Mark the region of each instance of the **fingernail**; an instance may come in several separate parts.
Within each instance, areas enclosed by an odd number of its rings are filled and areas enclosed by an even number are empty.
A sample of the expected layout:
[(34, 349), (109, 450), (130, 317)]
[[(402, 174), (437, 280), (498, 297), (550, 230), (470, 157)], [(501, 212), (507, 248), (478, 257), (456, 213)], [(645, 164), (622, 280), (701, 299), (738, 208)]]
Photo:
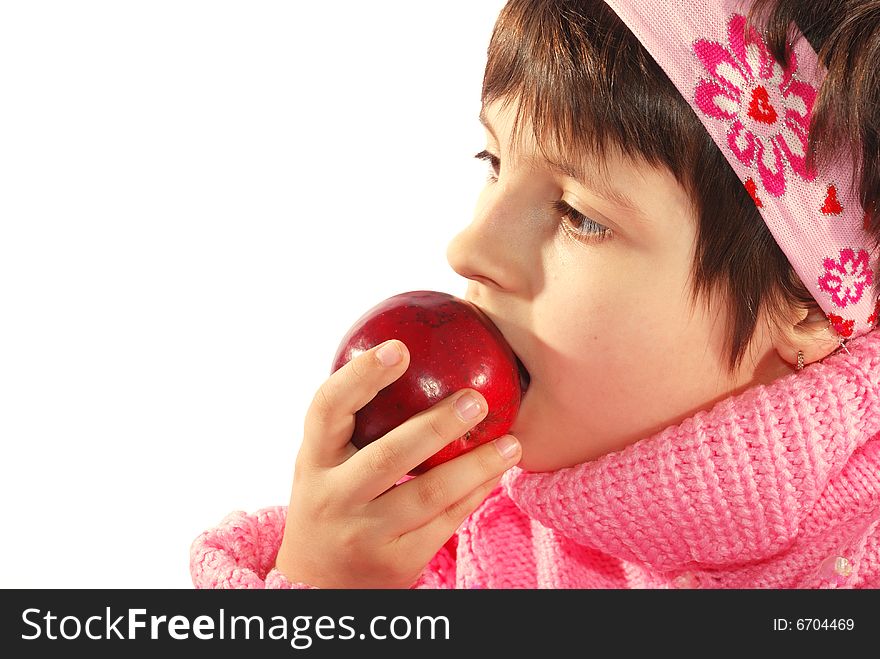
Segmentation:
[(478, 401), (472, 394), (466, 394), (457, 399), (454, 404), (454, 407), (457, 413), (463, 421), (471, 421), (480, 415), (481, 411), (480, 403)]
[(511, 459), (516, 455), (519, 443), (517, 439), (510, 435), (505, 435), (495, 440), (495, 445), (501, 456), (505, 459)]
[(402, 357), (401, 351), (394, 341), (392, 341), (379, 348), (376, 354), (381, 364), (386, 367), (389, 367), (394, 365), (401, 361)]

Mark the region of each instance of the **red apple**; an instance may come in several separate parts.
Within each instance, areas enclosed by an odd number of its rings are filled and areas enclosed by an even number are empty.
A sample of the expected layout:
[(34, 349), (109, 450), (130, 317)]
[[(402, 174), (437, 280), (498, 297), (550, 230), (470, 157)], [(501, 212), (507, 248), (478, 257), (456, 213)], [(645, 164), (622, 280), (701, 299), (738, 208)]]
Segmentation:
[(410, 475), (416, 475), (506, 433), (517, 415), (522, 395), (520, 372), (521, 365), (501, 333), (485, 313), (472, 303), (445, 293), (432, 291), (412, 291), (390, 297), (366, 312), (343, 337), (333, 361), (332, 373), (363, 352), (389, 339), (398, 339), (406, 345), (410, 354), (410, 363), (405, 373), (397, 380), (379, 392), (376, 397), (357, 413), (352, 442), (358, 449), (381, 437), (414, 415), (427, 409), (456, 391), (467, 387), (479, 391), (488, 403), (488, 416), (463, 436), (455, 440), (412, 470)]

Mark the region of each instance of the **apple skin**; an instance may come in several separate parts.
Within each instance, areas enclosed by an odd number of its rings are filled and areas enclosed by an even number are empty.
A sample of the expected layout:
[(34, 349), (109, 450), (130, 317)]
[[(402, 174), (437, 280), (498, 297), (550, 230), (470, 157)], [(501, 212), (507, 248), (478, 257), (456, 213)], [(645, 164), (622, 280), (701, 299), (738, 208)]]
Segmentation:
[(416, 475), (507, 433), (519, 410), (522, 394), (516, 357), (503, 335), (488, 317), (474, 304), (446, 293), (423, 290), (398, 294), (379, 303), (357, 320), (340, 342), (332, 367), (332, 373), (361, 353), (390, 339), (398, 339), (406, 345), (410, 354), (410, 365), (401, 377), (382, 390), (364, 407), (356, 413), (354, 431), (350, 441), (359, 449), (381, 437), (414, 415), (425, 410), (465, 387), (481, 392), (488, 405), (488, 414), (479, 424), (410, 471), (409, 475)]

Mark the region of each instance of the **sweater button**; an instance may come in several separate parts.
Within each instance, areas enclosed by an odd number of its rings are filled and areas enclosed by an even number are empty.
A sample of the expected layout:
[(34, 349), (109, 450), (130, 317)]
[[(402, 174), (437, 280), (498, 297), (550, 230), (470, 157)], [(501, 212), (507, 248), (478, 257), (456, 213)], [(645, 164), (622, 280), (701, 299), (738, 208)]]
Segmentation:
[(841, 556), (832, 556), (827, 558), (820, 564), (819, 575), (821, 578), (837, 585), (844, 585), (852, 572), (852, 564), (848, 558)]
[(686, 572), (676, 576), (673, 580), (673, 584), (675, 588), (682, 589), (692, 589), (699, 588), (699, 582), (696, 576), (690, 572)]

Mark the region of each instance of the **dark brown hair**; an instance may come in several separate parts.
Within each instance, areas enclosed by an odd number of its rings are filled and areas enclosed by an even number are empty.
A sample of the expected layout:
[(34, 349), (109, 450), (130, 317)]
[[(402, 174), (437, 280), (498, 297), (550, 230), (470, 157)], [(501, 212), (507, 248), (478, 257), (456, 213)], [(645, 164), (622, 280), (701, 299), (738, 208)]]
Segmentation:
[[(614, 148), (626, 156), (668, 169), (689, 194), (698, 217), (696, 254), (691, 273), (693, 302), (717, 291), (725, 295), (731, 320), (727, 338), (729, 366), (732, 371), (742, 362), (762, 309), (773, 319), (787, 318), (793, 304), (805, 309), (819, 309), (769, 232), (747, 190), (688, 104), (649, 53), (602, 0), (509, 0), (498, 18), (490, 42), (482, 92), (483, 107), (497, 100), (517, 104), (513, 141), (526, 118), (539, 146), (550, 161), (587, 155), (600, 161)], [(750, 19), (766, 27), (775, 57), (784, 59), (790, 22), (799, 25), (830, 69), (815, 106), (810, 134), (810, 153), (820, 161), (830, 153), (846, 152), (863, 165), (860, 189), (863, 206), (872, 210), (871, 232), (880, 244), (880, 155), (878, 149), (880, 90), (876, 64), (880, 59), (880, 0), (865, 2), (829, 0), (809, 3), (792, 0), (758, 0)]]

